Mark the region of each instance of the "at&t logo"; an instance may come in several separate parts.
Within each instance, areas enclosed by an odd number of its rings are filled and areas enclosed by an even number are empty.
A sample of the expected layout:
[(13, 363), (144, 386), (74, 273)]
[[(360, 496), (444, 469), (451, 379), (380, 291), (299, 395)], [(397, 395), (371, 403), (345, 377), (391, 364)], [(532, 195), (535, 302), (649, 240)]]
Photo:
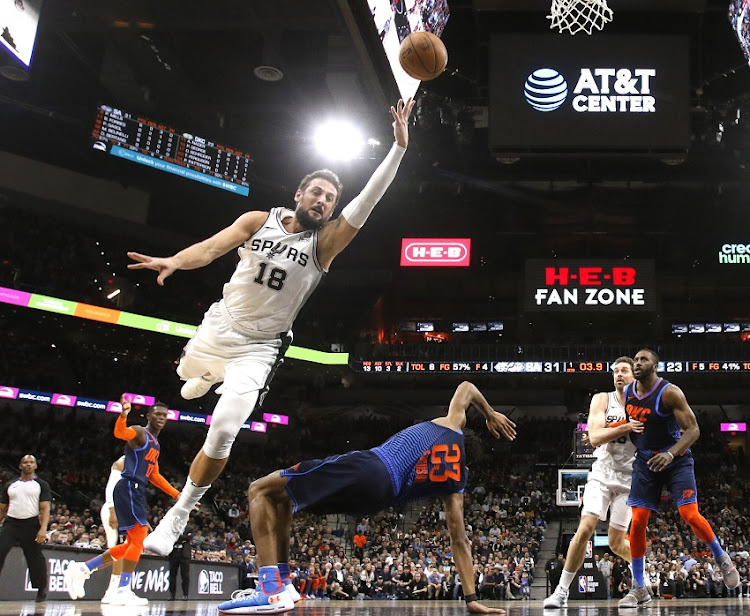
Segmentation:
[[(656, 113), (656, 101), (652, 91), (653, 82), (657, 74), (656, 70), (651, 68), (581, 68), (576, 84), (572, 91), (571, 108), (578, 113)], [(565, 79), (557, 70), (550, 68), (539, 68), (527, 77), (524, 87), (524, 95), (529, 105), (539, 112), (549, 112), (560, 108), (566, 101), (568, 94), (568, 85)]]
[(542, 68), (536, 70), (527, 78), (524, 88), (524, 94), (527, 101), (536, 111), (547, 112), (556, 110), (565, 102), (568, 92), (567, 82), (559, 72), (551, 68)]

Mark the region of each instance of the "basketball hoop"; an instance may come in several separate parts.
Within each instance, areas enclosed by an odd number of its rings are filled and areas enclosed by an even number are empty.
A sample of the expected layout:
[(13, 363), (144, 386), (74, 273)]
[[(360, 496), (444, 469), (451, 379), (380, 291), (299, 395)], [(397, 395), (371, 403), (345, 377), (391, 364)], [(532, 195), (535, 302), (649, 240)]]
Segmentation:
[(607, 0), (552, 0), (551, 11), (547, 18), (551, 20), (550, 29), (558, 28), (560, 33), (567, 30), (572, 36), (581, 31), (591, 35), (594, 28), (602, 30), (605, 24), (613, 20), (613, 12), (607, 5)]

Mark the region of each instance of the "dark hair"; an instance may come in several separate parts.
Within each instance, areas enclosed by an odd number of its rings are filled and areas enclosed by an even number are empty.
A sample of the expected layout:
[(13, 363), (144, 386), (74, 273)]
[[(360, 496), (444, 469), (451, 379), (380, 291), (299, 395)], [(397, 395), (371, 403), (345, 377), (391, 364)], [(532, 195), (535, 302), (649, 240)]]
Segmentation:
[(643, 352), (648, 352), (652, 357), (653, 362), (658, 364), (659, 360), (659, 358), (658, 354), (654, 351), (648, 348), (643, 348), (639, 350)]
[(149, 408), (147, 412), (151, 412), (151, 411), (156, 409), (157, 408), (163, 408), (168, 410), (168, 405), (160, 400), (156, 400)]
[(343, 186), (337, 174), (328, 169), (321, 169), (312, 172), (303, 177), (297, 189), (299, 191), (304, 191), (314, 179), (321, 178), (333, 184), (337, 192), (335, 203), (337, 206), (343, 190)]
[(620, 363), (626, 363), (630, 365), (631, 369), (631, 371), (634, 367), (634, 361), (631, 357), (627, 356), (620, 356), (613, 362), (612, 366), (614, 369), (614, 366)]

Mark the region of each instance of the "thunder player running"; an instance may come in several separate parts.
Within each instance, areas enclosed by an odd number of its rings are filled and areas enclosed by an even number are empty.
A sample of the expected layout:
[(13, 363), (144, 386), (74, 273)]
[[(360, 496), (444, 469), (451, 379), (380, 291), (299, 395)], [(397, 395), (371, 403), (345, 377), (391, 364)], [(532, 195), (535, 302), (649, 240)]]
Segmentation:
[(329, 220), (341, 195), (342, 186), (337, 175), (328, 170), (314, 171), (303, 178), (295, 194), (296, 209), (274, 208), (269, 212), (251, 211), (242, 215), (231, 225), (205, 241), (195, 244), (168, 258), (156, 258), (131, 252), (127, 255), (140, 263), (127, 266), (132, 269), (150, 269), (158, 272), (157, 282), (161, 285), (175, 271), (203, 267), (238, 246), (240, 260), (230, 281), (224, 286), (223, 299), (210, 306), (195, 336), (187, 345), (177, 370), (179, 376), (186, 380), (180, 392), (186, 400), (202, 396), (217, 382), (224, 381), (205, 442), (193, 461), (181, 498), (146, 540), (145, 548), (166, 556), (186, 526), (189, 514), (224, 468), (240, 428), (254, 410), (291, 341), (291, 326), (299, 311), (329, 268), (335, 257), (352, 241), (394, 178), (408, 143), (408, 118), (415, 102), (410, 99), (392, 108), (395, 143), (361, 193), (346, 206), (335, 220)]
[(515, 424), (504, 415), (493, 410), (479, 390), (470, 382), (463, 382), (454, 393), (446, 416), (417, 424), (399, 432), (379, 447), (364, 451), (355, 451), (319, 460), (310, 460), (270, 474), (252, 483), (249, 490), (249, 513), (260, 566), (258, 588), (254, 590), (236, 591), (231, 599), (218, 606), (222, 614), (276, 614), (292, 610), (297, 594), (289, 578), (289, 538), (292, 515), (304, 510), (316, 514), (341, 513), (369, 514), (410, 501), (441, 497), (444, 502), (453, 558), (462, 581), (468, 611), (474, 613), (506, 613), (498, 609), (489, 609), (478, 602), (475, 587), (471, 545), (466, 535), (463, 511), (464, 502), (463, 493), (467, 479), (466, 456), (463, 430), (469, 405), (474, 405), (484, 416), (488, 430), (496, 439), (502, 435), (509, 440), (515, 439)]
[(584, 561), (586, 544), (594, 531), (598, 520), (606, 520), (608, 509), (610, 513), (608, 537), (610, 546), (614, 553), (630, 562), (630, 546), (625, 536), (632, 516), (627, 500), (631, 487), (631, 479), (635, 448), (630, 439), (630, 433), (643, 433), (643, 423), (634, 419), (628, 419), (625, 410), (624, 388), (633, 382), (633, 359), (625, 356), (616, 359), (612, 368), (615, 391), (598, 393), (592, 398), (588, 419), (589, 442), (596, 447), (594, 454), (596, 458), (588, 477), (583, 496), (581, 518), (577, 531), (570, 543), (559, 583), (554, 591), (544, 602), (543, 608), (564, 608), (567, 604), (570, 584)]
[(642, 349), (635, 355), (634, 382), (626, 387), (625, 394), (627, 415), (644, 423), (643, 433), (634, 435), (633, 440), (637, 449), (633, 470), (632, 488), (628, 502), (633, 512), (630, 536), (633, 576), (631, 591), (617, 603), (619, 607), (635, 608), (652, 600), (644, 581), (644, 564), (647, 525), (651, 511), (657, 512), (662, 488), (666, 485), (681, 515), (699, 539), (708, 544), (723, 574), (724, 583), (730, 588), (736, 588), (740, 582), (738, 573), (727, 553), (723, 550), (709, 523), (698, 511), (694, 462), (689, 447), (699, 439), (700, 431), (695, 416), (680, 388), (657, 376), (658, 355), (650, 349)]
[(123, 560), (122, 571), (118, 587), (109, 600), (110, 605), (145, 606), (149, 600), (135, 595), (130, 587), (131, 579), (143, 550), (143, 541), (148, 531), (146, 489), (150, 483), (174, 498), (179, 498), (179, 492), (167, 482), (159, 472), (158, 461), (161, 447), (157, 438), (167, 421), (167, 407), (159, 401), (150, 407), (146, 415), (148, 422), (146, 427), (138, 426), (128, 427), (126, 421), (131, 409), (131, 402), (124, 395), (121, 399), (122, 411), (115, 424), (114, 437), (127, 441), (124, 468), (120, 479), (115, 486), (113, 492), (114, 507), (120, 530), (128, 532), (126, 542), (110, 548), (103, 554), (83, 563), (70, 563), (65, 572), (65, 582), (71, 599), (83, 598), (85, 594), (84, 584), (93, 571), (110, 565), (117, 560)]
[[(102, 506), (100, 513), (102, 525), (105, 530), (107, 544), (107, 548), (113, 548), (119, 543), (119, 528), (114, 503), (114, 490), (121, 477), (125, 462), (125, 456), (120, 456), (111, 466), (110, 475), (105, 490), (105, 502)], [(122, 572), (122, 560), (115, 560), (112, 565), (112, 573), (109, 585), (101, 601), (102, 603), (107, 604), (112, 600), (114, 594), (119, 586), (120, 576)]]

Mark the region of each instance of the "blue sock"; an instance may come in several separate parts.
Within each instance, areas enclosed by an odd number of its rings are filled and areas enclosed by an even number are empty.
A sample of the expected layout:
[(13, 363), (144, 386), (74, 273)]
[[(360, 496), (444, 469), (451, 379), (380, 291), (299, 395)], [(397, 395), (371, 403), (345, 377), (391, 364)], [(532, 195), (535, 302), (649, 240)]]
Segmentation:
[(132, 572), (126, 572), (124, 571), (121, 573), (119, 587), (121, 588), (125, 586), (130, 586), (132, 576)]
[(278, 566), (265, 566), (260, 568), (259, 575), (259, 584), (260, 582), (262, 592), (267, 595), (277, 593), (281, 588), (281, 581), (279, 575), (279, 570)]
[(85, 562), (85, 564), (89, 570), (93, 572), (104, 564), (103, 560), (101, 556), (96, 557), (91, 559)]
[(289, 578), (290, 568), (289, 563), (278, 563), (278, 568), (280, 577), (282, 581), (284, 581)]
[(644, 557), (637, 558), (633, 557), (632, 562), (633, 580), (641, 587), (645, 587), (644, 578)]
[(710, 542), (708, 544), (712, 552), (715, 559), (717, 560), (725, 553), (719, 542), (718, 537), (714, 536), (713, 540)]

